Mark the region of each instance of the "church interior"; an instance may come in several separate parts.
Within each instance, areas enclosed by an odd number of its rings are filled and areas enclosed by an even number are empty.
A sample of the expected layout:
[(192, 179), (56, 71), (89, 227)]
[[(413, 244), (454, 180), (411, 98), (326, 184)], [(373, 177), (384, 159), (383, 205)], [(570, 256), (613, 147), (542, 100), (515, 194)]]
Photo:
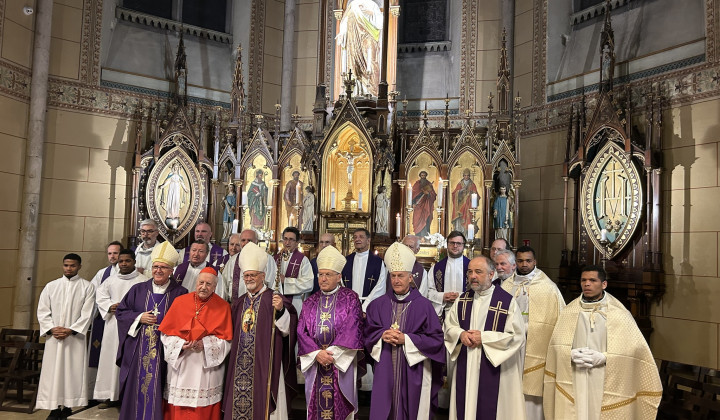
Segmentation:
[(320, 234), (331, 233), (343, 255), (352, 252), (352, 230), (363, 227), (372, 233), (371, 251), (381, 255), (391, 244), (410, 234), (422, 237), (418, 259), (428, 267), (445, 254), (444, 237), (457, 230), (468, 238), (465, 256), (487, 255), (493, 239), (504, 238), (515, 248), (526, 244), (536, 249), (538, 266), (557, 283), (567, 302), (579, 296), (579, 269), (588, 264), (602, 264), (609, 274), (608, 289), (625, 304), (648, 341), (664, 380), (679, 370), (699, 383), (713, 382), (720, 365), (720, 308), (711, 303), (720, 296), (720, 171), (720, 0), (156, 0), (0, 0), (0, 220), (10, 240), (0, 250), (7, 277), (0, 284), (0, 328), (37, 328), (36, 305), (43, 286), (60, 275), (61, 256), (73, 251), (83, 256), (81, 275), (87, 279), (106, 264), (105, 245), (114, 240), (137, 246), (140, 220), (157, 220), (161, 238), (181, 249), (191, 243), (195, 224), (210, 223), (216, 244), (226, 247), (230, 233), (253, 228), (269, 253), (279, 249), (284, 228), (298, 227), (304, 254), (315, 256)]

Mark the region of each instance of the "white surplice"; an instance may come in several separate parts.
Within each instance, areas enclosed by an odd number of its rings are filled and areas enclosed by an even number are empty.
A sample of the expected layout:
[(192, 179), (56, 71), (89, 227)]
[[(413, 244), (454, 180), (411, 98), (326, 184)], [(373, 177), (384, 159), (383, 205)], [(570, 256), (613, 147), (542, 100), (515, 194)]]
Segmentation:
[(448, 257), (446, 265), (445, 274), (443, 282), (443, 292), (437, 291), (437, 289), (433, 275), (434, 269), (434, 263), (430, 268), (428, 276), (428, 288), (427, 297), (432, 303), (439, 317), (442, 313), (443, 309), (447, 312), (453, 303), (444, 303), (444, 293), (453, 292), (462, 293), (464, 289), (466, 273), (464, 272), (463, 257), (461, 256), (457, 258)]
[(88, 405), (88, 348), (86, 344), (86, 334), (92, 322), (95, 302), (95, 288), (90, 282), (77, 276), (70, 278), (62, 277), (47, 284), (40, 295), (37, 312), (40, 334), (47, 335), (53, 327), (63, 327), (71, 329), (74, 333), (62, 340), (55, 339), (51, 334), (46, 338), (36, 404), (35, 408), (53, 410), (59, 406), (76, 407)]
[[(314, 280), (314, 275), (311, 264), (306, 256), (303, 256), (297, 278), (285, 277), (282, 287), (281, 294), (286, 295), (293, 295), (293, 306), (296, 308), (298, 315), (301, 311), (305, 293), (308, 294), (312, 291)], [(289, 261), (281, 260), (280, 269), (280, 274), (284, 275), (287, 271)], [(274, 288), (275, 279), (272, 279), (270, 289)]]
[(152, 263), (151, 254), (154, 249), (159, 243), (157, 240), (152, 247), (148, 248), (144, 248), (144, 242), (141, 242), (139, 246), (135, 249), (136, 264), (136, 268), (140, 269), (141, 267), (144, 271), (141, 273), (149, 277), (151, 276), (151, 271)]
[[(373, 301), (386, 293), (386, 283), (387, 271), (384, 262), (381, 264), (381, 268), (379, 278), (368, 296), (363, 296), (364, 286), (365, 288), (366, 271), (369, 254), (369, 250), (362, 252), (356, 252), (354, 256), (352, 278), (352, 289), (357, 293), (362, 304), (363, 313), (365, 313), (369, 304)], [(370, 375), (371, 371), (368, 371), (368, 375)]]
[(100, 315), (105, 321), (105, 325), (99, 359), (97, 375), (92, 399), (118, 401), (120, 391), (118, 381), (120, 367), (115, 364), (119, 343), (117, 321), (114, 313), (109, 312), (111, 306), (120, 302), (133, 285), (149, 279), (135, 269), (132, 273), (125, 275), (119, 273), (111, 276), (102, 283), (96, 293), (96, 303)]
[[(522, 388), (522, 362), (520, 350), (525, 341), (524, 321), (514, 298), (511, 302), (503, 331), (484, 331), (486, 318), (495, 286), (474, 295), (469, 329), (481, 331), (481, 348), (467, 348), (467, 359), (465, 411), (465, 418), (474, 418), (476, 413), (481, 357), (483, 352), (493, 366), (500, 366), (500, 378), (496, 419), (506, 419), (521, 420), (525, 419), (525, 405)], [(452, 360), (456, 361), (463, 345), (459, 335), (464, 331), (459, 324), (456, 301), (448, 312), (445, 321), (445, 344)], [(457, 418), (456, 397), (457, 388), (456, 383), (457, 375), (453, 375), (450, 402), (450, 418)]]

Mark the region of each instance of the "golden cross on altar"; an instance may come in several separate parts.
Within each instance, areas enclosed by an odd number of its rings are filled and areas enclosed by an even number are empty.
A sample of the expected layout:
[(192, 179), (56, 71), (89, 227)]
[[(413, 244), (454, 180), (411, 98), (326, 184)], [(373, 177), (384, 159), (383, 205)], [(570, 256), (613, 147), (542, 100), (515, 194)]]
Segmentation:
[(465, 320), (466, 314), (467, 304), (472, 302), (474, 298), (470, 295), (466, 295), (465, 297), (462, 297), (458, 299), (458, 304), (462, 303), (462, 320)]
[(494, 311), (495, 313), (493, 323), (492, 331), (496, 331), (499, 318), (500, 314), (508, 314), (508, 310), (506, 309), (502, 309), (502, 302), (498, 300), (497, 306), (495, 307), (490, 306), (488, 310), (490, 311)]

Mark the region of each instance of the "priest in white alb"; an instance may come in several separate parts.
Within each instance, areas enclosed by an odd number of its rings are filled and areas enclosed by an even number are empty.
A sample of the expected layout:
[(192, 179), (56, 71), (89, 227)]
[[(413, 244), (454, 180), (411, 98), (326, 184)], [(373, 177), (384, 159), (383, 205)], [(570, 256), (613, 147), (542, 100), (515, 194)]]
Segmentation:
[(102, 409), (117, 405), (120, 391), (118, 379), (120, 368), (115, 364), (119, 342), (117, 322), (115, 315), (117, 307), (132, 286), (148, 280), (146, 276), (137, 271), (134, 251), (124, 249), (119, 252), (117, 265), (118, 273), (112, 275), (100, 285), (96, 292), (96, 302), (99, 313), (105, 322), (104, 332), (99, 360), (99, 367), (94, 387), (93, 399), (104, 402), (98, 407)]
[(66, 418), (71, 414), (71, 407), (87, 406), (88, 399), (87, 376), (88, 348), (86, 344), (86, 335), (92, 321), (95, 302), (95, 289), (91, 282), (78, 276), (78, 272), (81, 267), (81, 257), (76, 254), (68, 254), (63, 259), (63, 277), (48, 283), (40, 294), (37, 311), (40, 334), (46, 336), (42, 365), (35, 408), (52, 410), (49, 417)]
[(550, 341), (546, 359), (543, 404), (545, 419), (550, 420), (586, 420), (615, 419), (649, 420), (656, 418), (659, 404), (662, 396), (662, 386), (655, 361), (647, 343), (629, 311), (615, 298), (605, 291), (607, 284), (605, 270), (599, 266), (587, 266), (582, 269), (581, 276), (582, 295), (570, 303), (561, 313)]
[(461, 294), (447, 313), (445, 321), (445, 344), (451, 359), (456, 362), (451, 388), (450, 418), (459, 420), (470, 419), (506, 419), (525, 420), (525, 408), (522, 387), (522, 361), (520, 351), (525, 341), (524, 321), (514, 297), (501, 288), (493, 285), (494, 264), (488, 257), (480, 256), (471, 260), (468, 266), (468, 291)]
[(225, 371), (224, 361), (231, 348), (232, 333), (232, 322), (229, 304), (214, 292), (218, 284), (217, 271), (211, 267), (205, 267), (197, 277), (195, 291), (176, 298), (159, 327), (165, 358), (168, 364), (167, 383), (164, 393), (166, 404), (163, 411), (165, 420), (179, 419), (186, 420), (219, 420), (221, 416), (221, 404)]

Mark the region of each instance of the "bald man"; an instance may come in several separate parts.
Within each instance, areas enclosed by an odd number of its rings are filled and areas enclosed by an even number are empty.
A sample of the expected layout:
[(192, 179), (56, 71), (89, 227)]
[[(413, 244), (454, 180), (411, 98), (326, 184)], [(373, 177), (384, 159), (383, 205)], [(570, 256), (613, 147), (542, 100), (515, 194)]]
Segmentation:
[[(236, 254), (230, 256), (226, 264), (227, 268), (223, 270), (221, 275), (225, 289), (225, 296), (230, 303), (237, 299), (246, 292), (245, 286), (238, 256), (240, 251), (247, 243), (251, 242), (255, 244), (259, 244), (259, 238), (256, 231), (251, 229), (246, 229), (238, 234), (232, 235), (230, 240), (233, 241), (233, 237), (237, 235), (238, 250)], [(265, 283), (271, 288), (274, 284), (277, 268), (273, 260), (269, 258), (265, 271)]]
[[(213, 266), (222, 269), (228, 261), (229, 256), (228, 252), (219, 245), (212, 243), (211, 241), (213, 234), (211, 226), (205, 222), (200, 222), (195, 226), (194, 235), (195, 240), (201, 240), (210, 245), (210, 251), (206, 257), (206, 261), (209, 266)], [(179, 251), (180, 255), (179, 265), (190, 258), (190, 246)]]
[[(320, 236), (318, 244), (318, 254), (326, 247), (330, 245), (336, 247), (336, 243), (334, 235), (329, 233), (325, 233)], [(310, 260), (310, 262), (313, 271), (314, 279), (313, 288), (310, 296), (320, 290), (318, 275), (317, 257)]]

